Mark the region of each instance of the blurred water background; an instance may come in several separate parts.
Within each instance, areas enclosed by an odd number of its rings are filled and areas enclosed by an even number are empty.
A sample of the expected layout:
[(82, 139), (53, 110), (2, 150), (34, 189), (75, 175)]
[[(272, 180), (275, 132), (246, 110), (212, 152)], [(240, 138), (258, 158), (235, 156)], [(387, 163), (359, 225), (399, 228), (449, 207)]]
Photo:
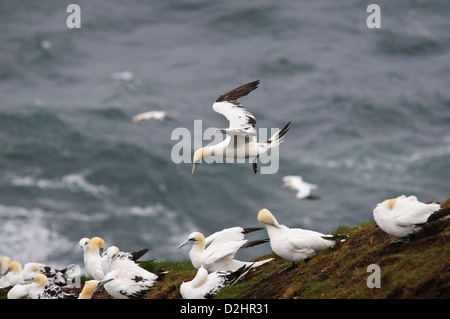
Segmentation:
[[(445, 200), (450, 194), (450, 8), (447, 0), (417, 1), (377, 1), (381, 8), (381, 29), (369, 29), (366, 24), (368, 1), (285, 1), (133, 0), (19, 1), (1, 0), (0, 5), (0, 254), (22, 262), (37, 261), (60, 267), (72, 263), (82, 264), (82, 251), (77, 245), (80, 238), (98, 236), (126, 251), (149, 248), (147, 259), (188, 259), (188, 249), (178, 251), (176, 247), (194, 230), (209, 234), (227, 227), (260, 227), (256, 217), (261, 208), (270, 208), (281, 224), (327, 232), (342, 224), (350, 225), (373, 219), (372, 211), (378, 202), (403, 194), (417, 196), (420, 201)], [(171, 139), (172, 131), (179, 127), (194, 129), (194, 120), (203, 120), (203, 128), (228, 126), (225, 118), (211, 109), (212, 104), (219, 95), (240, 85), (257, 79), (261, 81), (259, 88), (240, 101), (256, 116), (257, 128), (276, 128), (292, 120), (291, 129), (280, 149), (280, 165), (277, 174), (254, 176), (250, 164), (202, 164), (192, 179), (190, 163), (175, 164), (171, 159), (171, 149), (178, 142)], [(295, 192), (282, 187), (283, 175), (301, 175), (306, 180), (319, 186), (314, 193), (321, 198), (315, 201), (297, 200)], [(175, 120), (171, 122), (150, 122), (137, 126), (130, 120), (135, 114), (150, 110), (166, 110)], [(67, 7), (72, 2), (81, 7), (81, 29), (69, 29), (66, 25)], [(269, 244), (238, 253), (240, 258), (249, 259), (270, 252)], [(266, 237), (265, 229), (255, 237)]]

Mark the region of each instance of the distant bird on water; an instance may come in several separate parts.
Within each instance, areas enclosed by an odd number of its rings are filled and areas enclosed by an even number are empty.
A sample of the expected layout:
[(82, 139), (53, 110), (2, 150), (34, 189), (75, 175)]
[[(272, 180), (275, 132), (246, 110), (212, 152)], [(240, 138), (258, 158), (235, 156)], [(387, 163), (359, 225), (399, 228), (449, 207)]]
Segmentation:
[(150, 112), (145, 112), (135, 115), (132, 119), (135, 124), (140, 124), (146, 121), (154, 120), (165, 121), (169, 121), (173, 120), (173, 118), (167, 115), (168, 114), (164, 111), (148, 111)]
[(241, 103), (236, 100), (247, 95), (252, 91), (256, 89), (260, 81), (257, 80), (238, 87), (218, 97), (212, 107), (213, 110), (225, 116), (229, 122), (229, 128), (216, 130), (227, 135), (223, 141), (215, 145), (202, 147), (194, 152), (193, 161), (192, 177), (197, 168), (204, 159), (213, 156), (225, 158), (244, 159), (252, 159), (252, 167), (255, 174), (258, 170), (258, 157), (273, 148), (279, 145), (283, 140), (285, 135), (289, 129), (290, 122), (274, 134), (265, 142), (257, 142), (256, 121), (254, 116), (243, 107)]
[(450, 208), (445, 209), (441, 209), (440, 204), (436, 203), (425, 204), (417, 200), (417, 197), (413, 196), (406, 197), (404, 194), (396, 198), (388, 199), (378, 204), (373, 211), (374, 220), (381, 229), (387, 233), (398, 238), (392, 243), (409, 241), (410, 235), (420, 231), (424, 225), (436, 220), (450, 216)]
[(296, 196), (297, 198), (302, 199), (319, 199), (319, 197), (311, 194), (312, 190), (318, 188), (318, 186), (304, 181), (302, 177), (298, 176), (289, 175), (283, 177), (284, 186), (297, 191)]

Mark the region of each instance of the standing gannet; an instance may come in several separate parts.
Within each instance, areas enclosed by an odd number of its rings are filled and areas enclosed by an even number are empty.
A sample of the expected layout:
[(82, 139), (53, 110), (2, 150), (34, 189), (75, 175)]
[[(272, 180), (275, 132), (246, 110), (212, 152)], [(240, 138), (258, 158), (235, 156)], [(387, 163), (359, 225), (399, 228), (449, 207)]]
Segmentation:
[(92, 279), (99, 280), (101, 281), (105, 275), (102, 269), (101, 262), (102, 252), (105, 247), (105, 243), (103, 239), (99, 237), (94, 237), (90, 239), (88, 246), (86, 262), (85, 267), (86, 274)]
[(0, 288), (5, 288), (10, 286), (10, 284), (5, 276), (4, 276), (8, 269), (9, 265), (11, 262), (11, 258), (7, 256), (3, 256), (0, 261), (1, 266), (0, 283)]
[(247, 95), (252, 91), (257, 88), (260, 80), (248, 83), (218, 97), (216, 101), (212, 106), (213, 110), (225, 116), (229, 122), (229, 127), (226, 129), (221, 129), (217, 130), (227, 135), (225, 140), (215, 145), (203, 147), (195, 151), (193, 158), (193, 163), (192, 176), (194, 176), (195, 171), (203, 159), (213, 156), (227, 158), (242, 159), (253, 158), (252, 165), (254, 173), (257, 173), (257, 161), (259, 156), (265, 153), (270, 149), (279, 145), (283, 140), (285, 135), (289, 129), (290, 122), (266, 141), (261, 143), (257, 142), (256, 121), (255, 117), (242, 106), (243, 105), (236, 100)]
[(137, 252), (121, 252), (117, 246), (110, 246), (106, 251), (106, 252), (102, 258), (101, 263), (103, 272), (106, 274), (111, 271), (117, 269), (130, 269), (132, 270), (147, 271), (138, 265), (137, 260), (146, 253), (149, 249), (144, 249)]
[(105, 281), (104, 288), (113, 299), (133, 299), (144, 298), (154, 286), (158, 280), (159, 280), (164, 276), (157, 276), (149, 272), (145, 273), (145, 272), (128, 269), (116, 269), (109, 272), (105, 277), (103, 281)]
[[(199, 232), (194, 232), (189, 235), (187, 239), (178, 246), (178, 249), (188, 244), (193, 244), (189, 253), (190, 259), (195, 269), (199, 269), (202, 265), (208, 272), (221, 271), (235, 271), (244, 266), (258, 267), (272, 260), (274, 258), (256, 262), (245, 262), (233, 259), (238, 250), (246, 245), (250, 247), (252, 244), (247, 242), (248, 240), (244, 239), (245, 234), (251, 231), (259, 230), (261, 228), (249, 228), (233, 227), (215, 233), (205, 238), (203, 234)], [(266, 241), (256, 241), (257, 244)]]
[(336, 239), (342, 239), (342, 236), (338, 236), (326, 235), (319, 232), (297, 228), (289, 228), (286, 226), (279, 224), (271, 212), (267, 209), (263, 209), (258, 212), (257, 220), (265, 225), (270, 239), (270, 245), (274, 253), (285, 260), (292, 261), (292, 268), (296, 262), (307, 259), (315, 255), (320, 251), (327, 248), (332, 247), (336, 244)]
[(400, 242), (409, 240), (409, 236), (421, 230), (423, 225), (430, 222), (438, 219), (450, 214), (450, 209), (440, 210), (440, 205), (436, 203), (426, 204), (421, 202), (414, 196), (407, 197), (404, 195), (399, 196), (399, 197), (386, 200), (381, 203), (379, 203), (373, 211), (374, 220), (381, 229), (387, 233), (398, 238), (392, 242)]
[(284, 187), (289, 187), (289, 188), (297, 191), (296, 196), (297, 198), (302, 199), (318, 199), (318, 197), (310, 194), (313, 189), (317, 189), (317, 185), (306, 182), (305, 182), (301, 176), (295, 176), (289, 175), (283, 177)]
[(173, 120), (173, 118), (167, 115), (168, 114), (164, 111), (148, 111), (150, 112), (145, 112), (135, 115), (132, 119), (135, 124), (140, 124), (145, 121), (154, 120), (165, 121), (169, 121)]
[(223, 288), (232, 285), (246, 274), (252, 266), (250, 265), (245, 265), (235, 271), (218, 271), (210, 273), (202, 266), (198, 269), (196, 276), (190, 281), (182, 283), (180, 287), (180, 293), (184, 299), (205, 299), (212, 298)]
[(42, 263), (32, 262), (27, 262), (23, 267), (22, 274), (22, 278), (24, 282), (28, 282), (33, 280), (35, 275), (39, 273), (46, 275), (47, 278), (50, 284), (54, 284), (60, 286), (65, 286), (69, 283), (68, 281), (69, 279), (67, 275), (68, 271), (69, 272), (77, 266), (74, 264), (72, 264), (63, 269), (59, 270), (53, 267), (46, 265)]

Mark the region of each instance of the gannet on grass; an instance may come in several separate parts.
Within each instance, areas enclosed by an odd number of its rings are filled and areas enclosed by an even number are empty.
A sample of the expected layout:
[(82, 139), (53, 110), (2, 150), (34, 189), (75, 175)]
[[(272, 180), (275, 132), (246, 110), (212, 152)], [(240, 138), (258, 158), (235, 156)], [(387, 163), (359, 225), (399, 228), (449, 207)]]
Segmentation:
[(236, 271), (217, 271), (209, 273), (203, 266), (199, 268), (195, 277), (190, 281), (182, 283), (180, 287), (180, 293), (184, 299), (207, 299), (212, 298), (223, 288), (232, 285), (245, 275), (251, 267), (251, 265), (244, 265)]
[(327, 248), (332, 247), (336, 244), (336, 241), (346, 237), (347, 236), (338, 236), (326, 235), (319, 232), (297, 228), (290, 228), (284, 225), (279, 224), (271, 212), (267, 209), (261, 209), (258, 214), (257, 219), (265, 225), (270, 239), (270, 245), (274, 253), (285, 260), (292, 261), (292, 266), (287, 268), (293, 268), (298, 261), (306, 260), (315, 255), (320, 251)]
[(105, 243), (103, 239), (99, 237), (94, 237), (90, 239), (86, 253), (87, 255), (85, 259), (86, 262), (85, 267), (86, 274), (92, 279), (98, 280), (102, 280), (105, 275), (102, 269), (101, 263), (102, 253), (105, 247)]
[(159, 280), (164, 276), (157, 276), (149, 272), (148, 275), (141, 271), (126, 269), (116, 269), (107, 273), (103, 281), (105, 281), (104, 288), (113, 299), (133, 299), (144, 298), (154, 286), (158, 280)]
[(169, 121), (173, 120), (173, 118), (167, 115), (168, 114), (164, 111), (151, 111), (147, 112), (144, 112), (136, 115), (132, 118), (134, 123), (136, 124), (140, 124), (145, 121), (155, 120), (164, 121)]
[(313, 195), (311, 195), (312, 190), (318, 188), (318, 186), (304, 181), (302, 177), (298, 176), (289, 175), (283, 177), (284, 187), (289, 187), (289, 188), (297, 191), (296, 196), (297, 198), (302, 199), (317, 199), (320, 197)]
[(229, 122), (229, 128), (216, 130), (227, 135), (225, 140), (215, 145), (203, 147), (195, 151), (193, 158), (193, 163), (192, 176), (194, 176), (195, 171), (201, 162), (206, 158), (213, 156), (238, 159), (252, 159), (252, 165), (254, 173), (258, 172), (257, 165), (258, 157), (267, 152), (272, 148), (278, 146), (283, 140), (285, 135), (289, 129), (290, 122), (271, 136), (269, 140), (262, 142), (257, 142), (256, 121), (254, 116), (243, 107), (241, 103), (236, 100), (247, 95), (252, 91), (258, 87), (259, 80), (242, 85), (218, 97), (212, 107), (213, 110), (225, 116)]
[[(248, 239), (244, 239), (245, 234), (249, 232), (261, 229), (262, 228), (249, 228), (233, 227), (215, 233), (205, 238), (203, 234), (199, 232), (194, 232), (188, 235), (188, 238), (178, 246), (178, 249), (189, 244), (193, 244), (189, 253), (190, 259), (195, 269), (199, 269), (202, 265), (208, 272), (221, 271), (235, 271), (244, 266), (258, 267), (272, 260), (272, 258), (256, 262), (245, 262), (234, 259), (234, 256), (240, 248), (252, 246), (252, 242), (248, 243)], [(254, 242), (257, 244), (264, 242), (266, 240), (259, 240)]]
[(424, 225), (449, 215), (450, 213), (450, 209), (441, 209), (441, 206), (437, 203), (426, 204), (417, 200), (417, 197), (413, 196), (406, 197), (404, 194), (396, 198), (388, 199), (378, 204), (373, 211), (374, 220), (381, 229), (387, 233), (398, 238), (392, 242), (395, 243), (409, 241), (409, 236), (421, 230)]
[(121, 252), (117, 246), (110, 246), (106, 251), (106, 252), (102, 258), (101, 263), (103, 272), (106, 274), (110, 271), (117, 269), (125, 269), (138, 270), (147, 271), (138, 265), (137, 260), (146, 253), (149, 249), (144, 249), (137, 252)]

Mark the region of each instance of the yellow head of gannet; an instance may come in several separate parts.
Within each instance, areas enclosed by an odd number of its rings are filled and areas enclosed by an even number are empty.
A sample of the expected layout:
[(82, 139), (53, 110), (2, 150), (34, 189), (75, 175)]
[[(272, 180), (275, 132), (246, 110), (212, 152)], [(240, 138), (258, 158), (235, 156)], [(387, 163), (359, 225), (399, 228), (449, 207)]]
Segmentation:
[(17, 261), (14, 261), (9, 264), (7, 272), (11, 271), (16, 274), (20, 273), (22, 271), (22, 267), (21, 263)]
[(5, 257), (2, 257), (0, 262), (1, 264), (1, 275), (4, 275), (8, 269), (9, 266), (11, 262), (11, 258), (7, 256), (3, 256)]
[(271, 225), (277, 227), (279, 227), (280, 226), (276, 219), (273, 215), (269, 210), (264, 208), (260, 210), (257, 217), (258, 221), (266, 225)]
[(89, 244), (89, 251), (92, 252), (99, 252), (100, 256), (105, 247), (105, 243), (103, 239), (99, 237), (94, 237), (90, 239)]
[(203, 147), (195, 151), (193, 158), (193, 163), (192, 176), (194, 176), (195, 171), (200, 164), (203, 160), (203, 159), (213, 156), (213, 148), (211, 147), (205, 146), (207, 147)]
[(48, 285), (48, 279), (46, 275), (42, 274), (36, 274), (34, 277), (34, 279), (38, 287), (42, 287), (42, 288)]
[(395, 206), (396, 201), (397, 203), (398, 198), (391, 198), (393, 199), (388, 199), (384, 201), (384, 203), (390, 211), (391, 209), (392, 211), (394, 204)]
[(199, 232), (194, 232), (190, 234), (189, 234), (187, 239), (178, 246), (178, 249), (188, 244), (196, 245), (200, 245), (200, 247), (204, 249), (205, 245), (205, 238), (203, 234)]
[(86, 281), (82, 290), (80, 294), (79, 295), (78, 299), (91, 299), (93, 295), (99, 284), (99, 281), (97, 280), (88, 280), (90, 281)]

